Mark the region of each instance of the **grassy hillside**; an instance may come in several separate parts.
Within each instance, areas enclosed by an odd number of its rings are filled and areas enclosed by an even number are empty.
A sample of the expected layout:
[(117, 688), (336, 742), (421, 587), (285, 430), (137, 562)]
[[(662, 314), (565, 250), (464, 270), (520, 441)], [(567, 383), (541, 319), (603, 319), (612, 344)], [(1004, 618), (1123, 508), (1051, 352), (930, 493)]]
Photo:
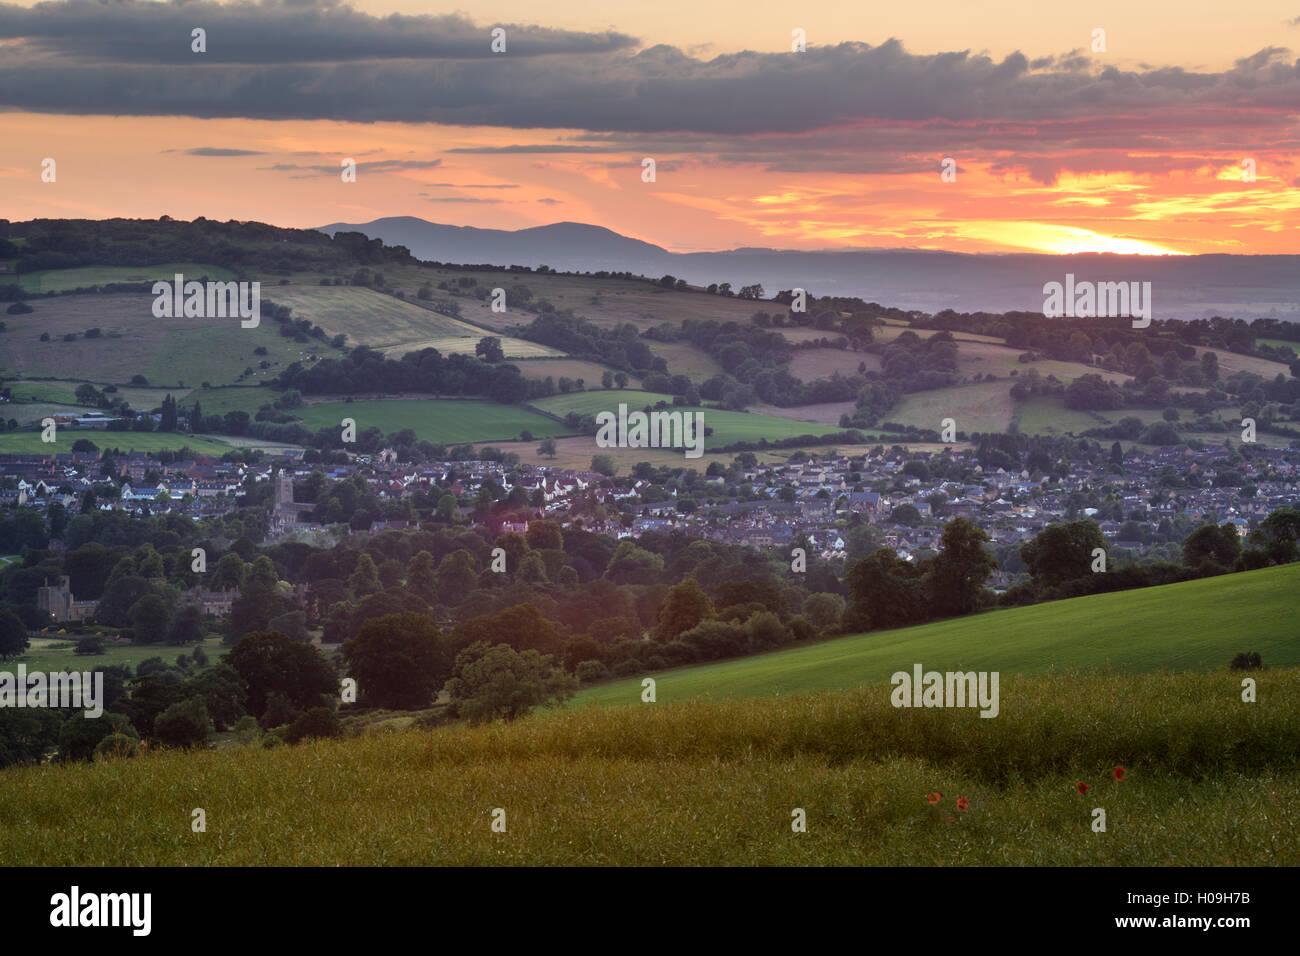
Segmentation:
[(267, 444), (250, 439), (230, 438), (223, 442), (210, 437), (164, 433), (113, 432), (87, 429), (61, 429), (56, 432), (56, 442), (46, 444), (42, 441), (40, 431), (9, 432), (0, 434), (0, 454), (53, 454), (71, 452), (73, 444), (80, 438), (86, 438), (95, 443), (100, 449), (117, 448), (125, 452), (131, 451), (154, 452), (162, 450), (177, 450), (185, 446), (198, 453), (219, 456), (231, 451), (233, 443), (250, 447)]
[(383, 400), (321, 403), (304, 407), (294, 412), (308, 429), (338, 428), (344, 418), (354, 418), (358, 431), (376, 426), (385, 434), (408, 428), (414, 430), (418, 438), (440, 444), (470, 442), (518, 440), (522, 431), (529, 430), (536, 439), (565, 434), (571, 431), (562, 424), (527, 409), (486, 401), (468, 400)]
[[(74, 295), (32, 300), (33, 313), (4, 317), (8, 330), (3, 337), (0, 365), (11, 376), (49, 376), (123, 385), (140, 373), (154, 386), (230, 384), (247, 368), (255, 370), (246, 384), (255, 384), (273, 377), (292, 361), (308, 361), (308, 355), (336, 355), (326, 344), (315, 340), (300, 344), (279, 335), (277, 323), (265, 321), (255, 328), (241, 328), (239, 319), (157, 319), (152, 316), (153, 297), (147, 294), (117, 294), (109, 295)], [(85, 338), (84, 331), (93, 328), (102, 329), (99, 337)], [(266, 349), (265, 356), (254, 353), (258, 347)], [(75, 336), (71, 342), (62, 340), (67, 333)], [(262, 360), (268, 361), (268, 369), (259, 368)], [(47, 342), (39, 337), (48, 332)]]
[(154, 266), (101, 266), (37, 271), (19, 275), (19, 282), (24, 290), (35, 293), (56, 292), (115, 283), (133, 283), (158, 280), (173, 281), (176, 274), (182, 274), (188, 280), (206, 277), (212, 280), (228, 281), (235, 278), (234, 272), (219, 266), (195, 263), (168, 263)]
[[(1300, 666), (1300, 644), (1294, 625), (1295, 597), (1300, 584), (1300, 564), (1289, 565), (1158, 587), (1067, 600), (964, 617), (911, 628), (853, 636), (742, 659), (656, 673), (660, 701), (721, 697), (756, 697), (849, 689), (861, 684), (888, 680), (891, 674), (920, 662), (928, 670), (980, 670), (1034, 674), (1076, 668), (1138, 674), (1165, 668), (1175, 671), (1202, 670), (1225, 666), (1238, 651), (1259, 651), (1268, 666)], [(607, 683), (579, 692), (574, 705), (639, 703), (640, 678)]]
[[(1065, 865), (1295, 865), (1300, 862), (1300, 779), (1294, 742), (1300, 735), (1300, 670), (1261, 672), (1258, 704), (1241, 703), (1235, 674), (1017, 678), (1001, 685), (1002, 715), (989, 721), (966, 709), (894, 709), (885, 684), (855, 692), (793, 698), (585, 709), (480, 728), (457, 726), (302, 744), (296, 747), (157, 754), (95, 764), (11, 768), (0, 774), (0, 855), (11, 865)], [(191, 831), (193, 808), (205, 810), (206, 833)], [(1091, 831), (1096, 806), (1106, 811), (1106, 833)], [(806, 833), (791, 831), (795, 807), (806, 813)], [(490, 829), (495, 808), (504, 810), (505, 832)]]
[[(347, 334), (349, 343), (361, 343), (395, 357), (431, 346), (446, 354), (457, 353), (474, 354), (475, 345), (490, 332), (484, 328), (435, 312), (418, 304), (362, 287), (316, 285), (279, 287), (267, 293), (267, 298), (291, 308), (293, 319), (307, 319), (326, 330), (328, 335)], [(506, 336), (501, 344), (507, 357), (527, 358), (561, 354), (554, 349)]]
[(913, 393), (903, 396), (897, 405), (883, 416), (885, 420), (939, 432), (943, 418), (954, 418), (957, 431), (968, 432), (1005, 431), (1012, 414), (1014, 404), (1009, 392), (1012, 383), (1002, 380)]

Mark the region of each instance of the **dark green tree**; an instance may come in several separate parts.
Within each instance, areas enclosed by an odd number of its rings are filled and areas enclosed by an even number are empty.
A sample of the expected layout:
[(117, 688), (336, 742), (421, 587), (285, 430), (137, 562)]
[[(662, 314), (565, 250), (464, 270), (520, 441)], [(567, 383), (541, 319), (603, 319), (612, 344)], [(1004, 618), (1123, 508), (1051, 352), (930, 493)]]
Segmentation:
[(1106, 549), (1105, 539), (1096, 523), (1088, 518), (1071, 522), (1050, 525), (1042, 530), (1030, 541), (1021, 546), (1020, 554), (1036, 584), (1049, 587), (1086, 576), (1092, 571), (1094, 549)]
[(714, 615), (714, 608), (712, 602), (694, 578), (689, 577), (670, 588), (659, 610), (655, 632), (656, 640), (670, 642)]
[(343, 645), (342, 651), (348, 674), (356, 680), (361, 699), (368, 705), (393, 709), (415, 709), (428, 706), (432, 698), (450, 675), (452, 660), (450, 644), (431, 617), (423, 614), (403, 613), (377, 617), (362, 624), (357, 634)]
[(531, 650), (519, 653), (506, 644), (490, 645), (475, 643), (458, 654), (453, 665), (452, 677), (445, 685), (457, 714), (476, 723), (500, 718), (508, 720), (524, 715), (534, 707), (565, 699), (576, 689), (576, 679), (554, 665), (550, 656)]
[(945, 526), (941, 541), (941, 549), (929, 568), (929, 589), (933, 608), (941, 615), (959, 615), (971, 613), (977, 609), (988, 576), (997, 566), (997, 561), (984, 547), (990, 540), (987, 533), (964, 517), (957, 517)]

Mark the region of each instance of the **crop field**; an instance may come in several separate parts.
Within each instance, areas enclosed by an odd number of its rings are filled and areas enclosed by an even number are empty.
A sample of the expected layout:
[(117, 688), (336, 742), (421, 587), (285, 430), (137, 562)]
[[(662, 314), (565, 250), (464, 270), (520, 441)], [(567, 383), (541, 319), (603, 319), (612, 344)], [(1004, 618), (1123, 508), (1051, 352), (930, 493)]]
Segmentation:
[[(368, 288), (347, 286), (288, 286), (275, 288), (265, 297), (291, 308), (293, 319), (308, 319), (325, 330), (330, 337), (340, 333), (347, 335), (349, 345), (364, 344), (393, 357), (430, 347), (446, 354), (459, 353), (473, 354), (477, 342), (491, 333), (483, 328)], [(527, 358), (561, 354), (555, 350), (514, 338), (501, 338), (506, 357)]]
[(646, 341), (653, 354), (664, 359), (667, 363), (670, 374), (685, 374), (697, 383), (721, 373), (723, 369), (708, 353), (696, 346), (683, 342), (670, 343)]
[(944, 418), (954, 418), (958, 432), (1000, 432), (1005, 431), (1015, 408), (1009, 392), (1012, 383), (1003, 380), (965, 385), (905, 395), (897, 405), (882, 416), (883, 420), (939, 431)]
[[(749, 301), (695, 292), (666, 291), (651, 282), (540, 274), (525, 275), (498, 273), (450, 272), (442, 277), (454, 283), (459, 275), (474, 277), (484, 288), (505, 287), (521, 282), (533, 293), (533, 301), (544, 299), (553, 303), (557, 309), (571, 308), (577, 315), (607, 329), (627, 322), (644, 329), (666, 322), (677, 324), (687, 319), (747, 322), (756, 311), (771, 312), (780, 308), (772, 303)], [(530, 322), (534, 315), (522, 310), (493, 314), (488, 304), (471, 297), (457, 297), (465, 319), (485, 327), (499, 329)]]
[[(1259, 704), (1242, 704), (1238, 680), (1230, 673), (1016, 677), (1002, 684), (999, 719), (983, 720), (974, 710), (893, 708), (886, 683), (838, 693), (762, 699), (682, 702), (576, 708), (483, 727), (460, 725), (307, 742), (291, 747), (229, 747), (193, 753), (155, 751), (127, 760), (8, 768), (0, 791), (0, 855), (12, 865), (62, 866), (361, 865), (1055, 865), (1300, 865), (1300, 774), (1294, 741), (1300, 733), (1300, 670), (1259, 673)], [(194, 805), (205, 808), (207, 831), (196, 836), (189, 826)], [(1092, 807), (1108, 813), (1105, 838), (1092, 831)], [(806, 833), (791, 832), (796, 807), (806, 815)], [(492, 832), (493, 808), (504, 811), (505, 833)]]
[[(655, 674), (659, 701), (728, 697), (772, 697), (789, 694), (849, 690), (860, 685), (885, 683), (895, 671), (910, 669), (914, 661), (938, 671), (997, 670), (1004, 674), (1044, 674), (1078, 669), (1130, 675), (1163, 670), (1178, 672), (1223, 669), (1237, 652), (1258, 651), (1269, 667), (1300, 667), (1300, 643), (1294, 636), (1294, 593), (1300, 585), (1300, 563), (1254, 571), (989, 612), (902, 629), (862, 634), (730, 661), (698, 665)], [(639, 704), (640, 678), (605, 683), (579, 692), (571, 706)]]
[(204, 277), (223, 281), (235, 279), (234, 273), (222, 267), (195, 263), (168, 263), (154, 266), (92, 266), (76, 268), (38, 271), (19, 275), (20, 284), (24, 290), (35, 293), (56, 292), (113, 283), (154, 281), (173, 281), (176, 274), (183, 274), (187, 281)]
[(853, 351), (846, 349), (819, 348), (799, 350), (795, 353), (789, 365), (790, 374), (805, 382), (823, 378), (829, 378), (835, 373), (845, 376), (857, 374), (861, 365), (865, 365), (867, 371), (878, 371), (881, 366), (880, 356), (870, 353)]
[(527, 430), (537, 439), (571, 433), (563, 424), (524, 408), (486, 401), (447, 399), (402, 399), (326, 403), (307, 406), (295, 411), (308, 429), (339, 428), (343, 418), (355, 419), (358, 432), (370, 427), (377, 427), (385, 434), (409, 428), (415, 431), (418, 438), (439, 444), (510, 441), (519, 440), (522, 431)]
[(1225, 378), (1237, 371), (1247, 371), (1270, 380), (1279, 374), (1289, 377), (1290, 372), (1287, 364), (1221, 350), (1198, 348), (1197, 353), (1198, 361), (1201, 354), (1208, 351), (1216, 354), (1218, 358), (1220, 377)]
[[(4, 334), (0, 363), (13, 376), (46, 376), (124, 385), (136, 374), (144, 374), (151, 386), (194, 387), (204, 380), (219, 385), (233, 382), (246, 368), (254, 368), (253, 383), (272, 377), (292, 361), (307, 361), (309, 355), (333, 353), (324, 342), (298, 344), (278, 334), (278, 326), (269, 320), (250, 330), (241, 327), (238, 319), (157, 319), (152, 316), (152, 296), (135, 294), (60, 296), (32, 301), (34, 313), (5, 317), (9, 331)], [(86, 338), (83, 333), (89, 328), (101, 328), (100, 337)], [(266, 347), (267, 356), (254, 355), (255, 348)], [(76, 334), (74, 341), (63, 341), (63, 334)], [(271, 364), (266, 371), (258, 367), (262, 359)], [(41, 333), (49, 333), (49, 341), (40, 341)]]
[(73, 444), (80, 438), (88, 439), (100, 449), (117, 448), (125, 452), (133, 450), (152, 452), (163, 450), (177, 450), (186, 446), (198, 453), (220, 456), (232, 450), (231, 441), (248, 446), (252, 441), (247, 439), (229, 439), (223, 442), (206, 437), (167, 433), (109, 432), (105, 430), (64, 428), (57, 430), (55, 443), (43, 443), (40, 430), (0, 433), (0, 454), (54, 454), (71, 452)]

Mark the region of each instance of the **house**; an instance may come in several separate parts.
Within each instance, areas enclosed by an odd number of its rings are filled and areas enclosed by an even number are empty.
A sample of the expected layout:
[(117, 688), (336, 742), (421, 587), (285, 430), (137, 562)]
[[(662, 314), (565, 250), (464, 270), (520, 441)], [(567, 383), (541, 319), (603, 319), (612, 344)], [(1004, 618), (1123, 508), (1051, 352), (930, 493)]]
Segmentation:
[(202, 614), (224, 618), (228, 616), (238, 592), (234, 590), (213, 591), (205, 590), (197, 586), (183, 593), (178, 601), (181, 606), (195, 606), (199, 608)]

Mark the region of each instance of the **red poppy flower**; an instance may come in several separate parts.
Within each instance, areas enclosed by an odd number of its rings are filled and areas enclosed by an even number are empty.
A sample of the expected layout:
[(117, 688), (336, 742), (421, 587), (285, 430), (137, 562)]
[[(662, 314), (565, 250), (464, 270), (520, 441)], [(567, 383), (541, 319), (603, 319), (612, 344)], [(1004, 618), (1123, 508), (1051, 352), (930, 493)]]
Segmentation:
[(937, 792), (933, 792), (928, 795), (927, 800), (929, 804), (933, 805), (940, 802), (942, 795)]
[(1090, 789), (1088, 785), (1082, 782), (1078, 782), (1076, 786), (1077, 792), (1081, 795), (1085, 793)]
[(1117, 766), (1113, 772), (1114, 779), (1117, 781), (1121, 781), (1124, 779), (1126, 771), (1122, 766)]
[(949, 817), (948, 820), (950, 822), (955, 822), (956, 818), (954, 817)]
[(957, 810), (963, 812), (967, 809), (968, 805), (968, 799), (964, 796), (958, 798), (957, 803)]

